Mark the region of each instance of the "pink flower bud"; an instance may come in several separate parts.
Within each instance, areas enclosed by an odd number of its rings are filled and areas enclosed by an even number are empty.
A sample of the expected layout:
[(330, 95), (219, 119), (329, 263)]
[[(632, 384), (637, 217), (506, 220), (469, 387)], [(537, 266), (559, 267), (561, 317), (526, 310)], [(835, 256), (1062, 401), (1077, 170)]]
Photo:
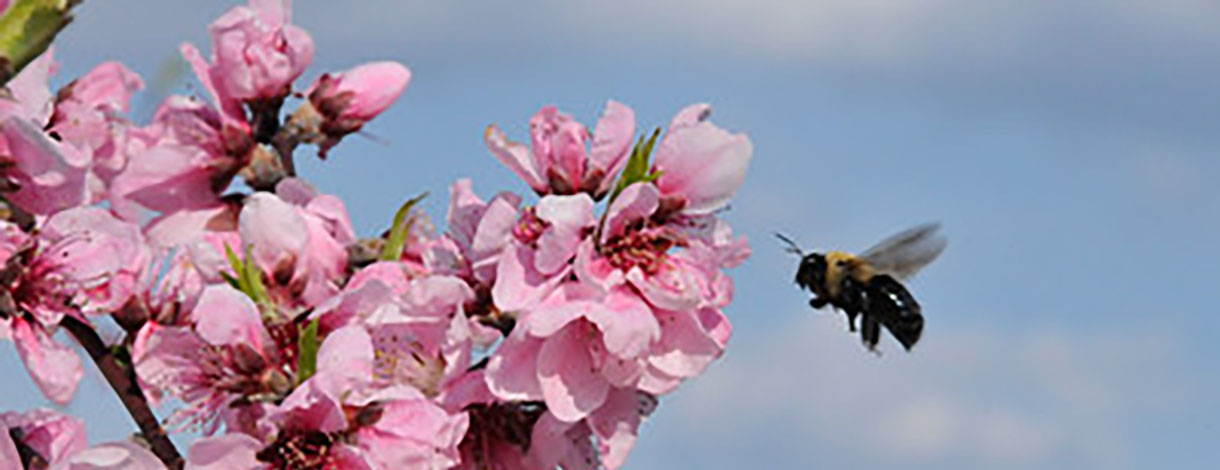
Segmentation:
[(302, 107), (302, 111), (314, 111), (313, 118), (320, 119), (318, 131), (324, 136), (316, 142), (319, 147), (319, 157), (325, 158), (328, 151), (346, 135), (359, 131), (365, 123), (377, 116), (392, 104), (406, 88), (410, 80), (410, 71), (404, 66), (396, 62), (384, 61), (366, 64), (337, 74), (323, 74), (312, 85), (308, 94), (312, 110), (308, 106)]
[(372, 119), (389, 107), (402, 93), (408, 85), (411, 77), (410, 70), (398, 62), (385, 61), (365, 64), (337, 74), (325, 74), (318, 78), (313, 86), (309, 95), (311, 101), (328, 119), (366, 122)]
[(210, 69), (210, 77), (217, 91), (222, 97), (241, 101), (274, 100), (287, 96), (292, 83), (312, 61), (315, 48), (313, 41), (306, 31), (290, 23), (289, 1), (254, 1), (248, 5), (234, 8), (215, 21), (209, 28), (213, 42), (213, 64)]

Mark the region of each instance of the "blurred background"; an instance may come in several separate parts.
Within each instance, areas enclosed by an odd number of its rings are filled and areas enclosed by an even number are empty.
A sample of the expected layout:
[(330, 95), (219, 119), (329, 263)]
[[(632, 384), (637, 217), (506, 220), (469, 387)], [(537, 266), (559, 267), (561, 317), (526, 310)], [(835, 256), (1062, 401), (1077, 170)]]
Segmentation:
[[(413, 68), (413, 83), (395, 107), (365, 128), (375, 139), (351, 137), (323, 163), (299, 153), (307, 179), (345, 200), (360, 234), (382, 231), (400, 202), (424, 189), (433, 193), (424, 205), (442, 224), (449, 183), (467, 175), (487, 198), (503, 188), (527, 194), (529, 189), (485, 150), (481, 137), (486, 125), (497, 122), (517, 140), (527, 140), (527, 120), (541, 105), (554, 104), (592, 126), (608, 98), (633, 106), (642, 129), (664, 124), (686, 103), (711, 102), (718, 125), (750, 134), (756, 149), (748, 178), (726, 217), (753, 242), (754, 257), (735, 271), (737, 298), (728, 311), (736, 331), (723, 360), (669, 397), (645, 427), (626, 468), (1220, 468), (1220, 348), (1215, 337), (1220, 328), (1220, 192), (1220, 5), (1212, 0), (785, 1), (445, 2), (365, 0), (356, 2), (298, 1), (294, 20), (312, 33), (318, 47), (315, 66), (302, 80), (376, 59), (398, 59)], [(865, 351), (839, 314), (812, 312), (791, 280), (797, 261), (771, 237), (781, 230), (809, 248), (861, 250), (893, 232), (931, 219), (943, 222), (950, 248), (908, 286), (923, 305), (927, 323), (923, 339), (909, 355), (886, 336), (880, 358)], [(153, 89), (136, 100), (135, 118), (145, 121), (165, 90), (195, 92), (188, 76), (174, 78), (177, 44), (188, 40), (210, 51), (205, 26), (233, 3), (178, 0), (86, 1), (59, 44), (60, 84), (105, 60), (121, 60), (145, 77)], [(92, 367), (70, 411), (87, 419), (94, 442), (126, 436), (133, 426)], [(23, 371), (13, 347), (0, 348), (0, 409), (46, 405)]]

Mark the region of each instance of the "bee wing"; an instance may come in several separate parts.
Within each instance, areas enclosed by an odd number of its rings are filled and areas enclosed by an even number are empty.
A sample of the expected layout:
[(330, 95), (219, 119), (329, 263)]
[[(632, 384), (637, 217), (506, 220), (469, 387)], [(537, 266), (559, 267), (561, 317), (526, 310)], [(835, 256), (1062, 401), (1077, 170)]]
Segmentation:
[(879, 272), (889, 274), (901, 280), (910, 277), (939, 256), (947, 245), (947, 240), (939, 234), (940, 223), (935, 222), (917, 226), (899, 233), (884, 240), (861, 254), (860, 258), (867, 262)]

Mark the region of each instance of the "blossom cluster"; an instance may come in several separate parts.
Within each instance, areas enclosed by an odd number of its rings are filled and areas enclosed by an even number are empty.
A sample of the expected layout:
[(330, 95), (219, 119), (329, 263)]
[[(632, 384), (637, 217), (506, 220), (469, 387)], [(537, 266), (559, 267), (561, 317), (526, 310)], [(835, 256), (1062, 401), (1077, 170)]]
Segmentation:
[[(185, 453), (185, 469), (586, 469), (622, 467), (645, 419), (665, 396), (723, 354), (732, 329), (723, 311), (733, 298), (733, 280), (724, 272), (747, 259), (750, 247), (719, 216), (742, 184), (752, 152), (750, 139), (712, 124), (707, 105), (687, 106), (663, 129), (638, 134), (634, 110), (611, 100), (593, 129), (548, 105), (529, 121), (528, 143), (516, 142), (494, 125), (484, 137), (490, 153), (525, 182), (533, 196), (504, 191), (484, 199), (466, 178), (452, 184), (442, 231), (408, 200), (380, 236), (359, 237), (340, 198), (319, 192), (294, 172), (293, 151), (308, 143), (323, 157), (393, 103), (407, 86), (412, 73), (397, 62), (375, 62), (337, 73), (322, 73), (306, 88), (297, 87), (316, 50), (309, 33), (292, 23), (290, 0), (251, 0), (212, 22), (210, 55), (187, 43), (180, 50), (208, 96), (170, 96), (144, 126), (128, 120), (130, 100), (144, 85), (139, 76), (117, 63), (104, 63), (52, 94), (47, 81), (57, 66), (49, 51), (8, 83), (0, 100), (0, 187), (5, 210), (0, 225), (0, 338), (11, 339), (37, 387), (54, 403), (68, 403), (84, 373), (80, 356), (53, 336), (67, 325), (115, 325), (125, 333), (106, 346), (122, 352), (144, 398), (171, 413), (163, 421), (169, 432), (194, 430), (202, 434)], [(47, 409), (0, 415), (0, 470), (36, 468), (156, 469), (176, 466), (133, 441), (87, 447), (81, 421)]]

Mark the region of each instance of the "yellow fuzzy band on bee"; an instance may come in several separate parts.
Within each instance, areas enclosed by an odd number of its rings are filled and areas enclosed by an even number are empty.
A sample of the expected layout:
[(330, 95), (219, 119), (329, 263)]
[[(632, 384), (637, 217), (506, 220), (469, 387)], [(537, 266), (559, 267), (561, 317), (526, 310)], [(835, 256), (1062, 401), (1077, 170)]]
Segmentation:
[(852, 254), (839, 251), (830, 251), (825, 256), (827, 262), (826, 287), (832, 296), (838, 296), (845, 276), (850, 276), (859, 282), (866, 282), (873, 277), (873, 269), (864, 261)]

